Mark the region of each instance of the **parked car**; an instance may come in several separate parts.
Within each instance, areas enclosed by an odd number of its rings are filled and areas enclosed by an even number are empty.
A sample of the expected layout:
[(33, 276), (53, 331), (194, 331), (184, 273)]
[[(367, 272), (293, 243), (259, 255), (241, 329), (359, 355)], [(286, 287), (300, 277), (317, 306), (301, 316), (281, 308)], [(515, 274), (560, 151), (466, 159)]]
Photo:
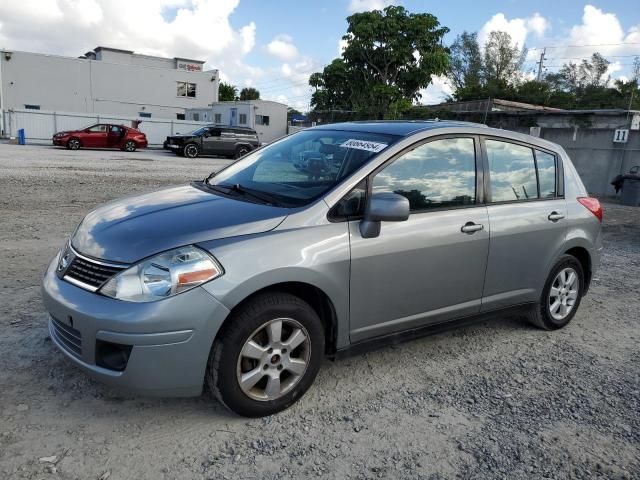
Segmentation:
[[(600, 261), (602, 209), (597, 199), (589, 197), (566, 152), (560, 146), (538, 138), (479, 125), (443, 121), (342, 123), (306, 129), (269, 145), (201, 181), (114, 201), (89, 213), (50, 264), (43, 279), (43, 300), (50, 314), (49, 329), (52, 340), (66, 356), (98, 380), (143, 393), (161, 395), (198, 395), (206, 384), (220, 401), (240, 415), (261, 416), (283, 410), (299, 399), (311, 385), (325, 356), (333, 357), (430, 332), (471, 319), (518, 311), (544, 330), (564, 328), (575, 315)], [(323, 160), (323, 169), (300, 163), (301, 159)]]
[(52, 137), (53, 145), (59, 146), (63, 146), (71, 150), (77, 150), (81, 148), (118, 148), (125, 151), (132, 152), (139, 148), (146, 148), (148, 144), (147, 139), (145, 134), (137, 129), (122, 125), (108, 124), (96, 124), (83, 129), (77, 130), (58, 132)]
[(242, 127), (235, 127), (211, 125), (202, 127), (190, 133), (183, 135), (168, 136), (164, 143), (165, 147), (177, 154), (190, 158), (195, 158), (202, 154), (240, 158), (261, 145), (257, 133), (253, 129)]

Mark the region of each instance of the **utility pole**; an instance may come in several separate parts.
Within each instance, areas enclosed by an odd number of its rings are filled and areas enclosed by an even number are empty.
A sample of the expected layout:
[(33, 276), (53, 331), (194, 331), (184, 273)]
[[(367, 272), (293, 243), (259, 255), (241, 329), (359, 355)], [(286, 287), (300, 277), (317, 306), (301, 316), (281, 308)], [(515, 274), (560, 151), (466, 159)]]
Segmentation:
[(537, 62), (538, 68), (537, 77), (537, 81), (541, 81), (544, 64), (546, 50), (546, 46), (545, 49), (544, 47), (540, 56), (539, 62)]

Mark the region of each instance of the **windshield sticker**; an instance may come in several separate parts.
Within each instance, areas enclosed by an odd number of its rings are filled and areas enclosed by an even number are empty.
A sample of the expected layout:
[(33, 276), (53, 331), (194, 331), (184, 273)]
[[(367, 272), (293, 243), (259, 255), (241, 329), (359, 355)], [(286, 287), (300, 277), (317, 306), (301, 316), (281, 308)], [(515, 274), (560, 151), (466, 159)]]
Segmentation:
[(340, 147), (345, 148), (350, 148), (363, 150), (377, 153), (387, 147), (387, 144), (383, 143), (353, 139), (349, 139), (340, 145)]

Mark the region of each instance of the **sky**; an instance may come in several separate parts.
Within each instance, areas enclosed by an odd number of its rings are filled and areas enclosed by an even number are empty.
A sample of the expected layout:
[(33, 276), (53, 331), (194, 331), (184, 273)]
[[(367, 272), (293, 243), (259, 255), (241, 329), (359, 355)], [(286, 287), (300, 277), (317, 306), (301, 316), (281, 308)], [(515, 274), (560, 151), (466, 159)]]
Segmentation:
[[(640, 11), (637, 0), (578, 1), (574, 0), (481, 0), (450, 0), (445, 2), (428, 0), (328, 0), (318, 1), (282, 0), (0, 0), (0, 48), (62, 55), (79, 56), (99, 45), (127, 49), (140, 53), (172, 57), (178, 56), (205, 60), (207, 69), (218, 69), (222, 79), (239, 87), (252, 86), (260, 90), (262, 98), (280, 101), (301, 110), (307, 110), (311, 90), (308, 84), (308, 76), (339, 56), (341, 38), (347, 27), (346, 16), (356, 12), (382, 8), (390, 4), (400, 4), (411, 12), (429, 12), (451, 30), (444, 42), (449, 44), (463, 31), (477, 31), (481, 44), (492, 30), (507, 31), (514, 42), (529, 49), (524, 75), (534, 76), (537, 61), (545, 46), (547, 71), (557, 71), (565, 62), (578, 62), (598, 50), (612, 62), (608, 73), (614, 78), (629, 78), (634, 55), (640, 55)], [(422, 94), (421, 103), (429, 104), (441, 102), (452, 90), (446, 78), (436, 76)]]

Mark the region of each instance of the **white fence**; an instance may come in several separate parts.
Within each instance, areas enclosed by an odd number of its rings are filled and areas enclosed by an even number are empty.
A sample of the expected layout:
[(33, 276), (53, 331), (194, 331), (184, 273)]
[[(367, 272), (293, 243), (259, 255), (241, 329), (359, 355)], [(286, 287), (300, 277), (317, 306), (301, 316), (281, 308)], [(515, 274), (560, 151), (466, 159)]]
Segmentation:
[(24, 128), (27, 142), (39, 143), (50, 142), (54, 133), (61, 131), (79, 129), (98, 123), (105, 123), (122, 124), (126, 126), (131, 126), (133, 120), (140, 120), (139, 129), (146, 134), (149, 144), (156, 146), (162, 145), (167, 136), (179, 133), (186, 133), (207, 124), (206, 122), (186, 121), (166, 119), (143, 118), (106, 114), (76, 113), (35, 110), (12, 109), (2, 112), (3, 129), (10, 137), (16, 137), (19, 129)]

